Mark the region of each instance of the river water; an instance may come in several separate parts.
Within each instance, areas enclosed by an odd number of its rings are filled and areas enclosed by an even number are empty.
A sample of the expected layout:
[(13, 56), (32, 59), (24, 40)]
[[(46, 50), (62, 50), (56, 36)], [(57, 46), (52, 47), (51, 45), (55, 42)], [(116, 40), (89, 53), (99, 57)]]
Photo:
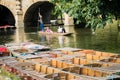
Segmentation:
[[(117, 28), (117, 23), (115, 22), (112, 24), (107, 25), (104, 29), (100, 29), (102, 28), (96, 30), (95, 33), (92, 33), (90, 28), (80, 28), (72, 26), (65, 26), (66, 32), (72, 32), (73, 34), (69, 36), (58, 36), (42, 35), (37, 33), (37, 31), (40, 29), (36, 28), (27, 28), (29, 27), (25, 28), (23, 27), (17, 28), (15, 32), (7, 33), (9, 32), (1, 33), (0, 34), (0, 44), (3, 44), (13, 42), (17, 43), (22, 42), (32, 42), (47, 46), (51, 46), (49, 47), (54, 48), (71, 47), (76, 48), (89, 49), (93, 49), (95, 50), (109, 52), (120, 53), (120, 34), (118, 26)], [(50, 28), (54, 31), (57, 31), (58, 26), (55, 26), (53, 27)]]

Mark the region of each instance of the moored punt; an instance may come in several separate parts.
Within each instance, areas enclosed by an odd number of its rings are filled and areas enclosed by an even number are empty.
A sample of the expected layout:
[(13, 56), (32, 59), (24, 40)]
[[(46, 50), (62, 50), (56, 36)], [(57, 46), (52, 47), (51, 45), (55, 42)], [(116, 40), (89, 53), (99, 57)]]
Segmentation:
[[(11, 73), (12, 72), (15, 74), (20, 74), (18, 75), (22, 77), (23, 80), (23, 78), (27, 78), (27, 80), (33, 80), (31, 79), (30, 78), (30, 77), (35, 79), (38, 80), (46, 80), (52, 78), (54, 80), (58, 79), (57, 78), (57, 76), (60, 80), (62, 79), (67, 80), (76, 79), (80, 78), (79, 79), (91, 80), (90, 79), (94, 80), (98, 79), (96, 80), (100, 80), (100, 77), (103, 80), (107, 79), (104, 77), (107, 75), (109, 75), (104, 72), (102, 72), (98, 74), (97, 70), (96, 73), (94, 70), (92, 73), (93, 68), (92, 71), (90, 68), (80, 67), (70, 67), (70, 69), (67, 69), (70, 71), (64, 70), (66, 69), (62, 70), (55, 68), (45, 65), (42, 65), (38, 63), (33, 63), (26, 61), (28, 62), (22, 62), (22, 63), (12, 59), (7, 59), (3, 61), (6, 63), (6, 67), (4, 64), (4, 66), (8, 71), (9, 69)], [(93, 74), (100, 75), (99, 77), (97, 76), (98, 77), (93, 76)], [(49, 76), (52, 75), (52, 77)], [(114, 75), (114, 76), (118, 77), (115, 75)], [(37, 78), (39, 79), (36, 79)]]
[(52, 32), (47, 32), (39, 31), (38, 34), (51, 35), (55, 36), (53, 35), (60, 36), (66, 36), (74, 34), (72, 33), (64, 33)]
[(21, 55), (25, 53), (27, 53), (34, 52), (28, 49), (23, 49), (21, 45), (18, 43), (7, 43), (9, 44), (5, 44), (5, 45), (11, 53), (12, 56), (17, 56)]
[(0, 31), (5, 31), (14, 29), (13, 30), (17, 29), (15, 28), (17, 27), (10, 25), (3, 25), (5, 26), (0, 26)]
[(25, 42), (21, 43), (9, 43), (4, 45), (9, 49), (12, 54), (12, 55), (17, 57), (20, 56), (24, 56), (29, 54), (29, 55), (38, 51), (45, 51), (50, 50), (50, 48), (42, 45), (36, 44), (29, 42)]
[(42, 45), (29, 42), (25, 42), (21, 43), (22, 48), (29, 49), (35, 51), (46, 51), (50, 50), (50, 47)]
[(2, 60), (4, 63), (2, 67), (6, 70), (20, 77), (21, 79), (22, 80), (46, 80), (46, 79), (41, 77), (40, 75), (39, 77), (40, 73), (39, 75), (33, 74), (35, 75), (30, 74), (32, 70), (33, 72), (34, 70), (34, 63), (28, 62), (18, 62), (20, 61), (15, 58), (8, 58), (10, 59), (6, 59)]

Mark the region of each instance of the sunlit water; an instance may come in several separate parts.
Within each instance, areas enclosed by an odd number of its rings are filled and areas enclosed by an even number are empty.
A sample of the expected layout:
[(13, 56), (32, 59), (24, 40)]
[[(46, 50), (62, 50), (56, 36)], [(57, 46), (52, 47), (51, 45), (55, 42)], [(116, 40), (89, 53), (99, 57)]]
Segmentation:
[[(29, 42), (27, 41), (37, 43), (43, 45), (50, 46), (52, 48), (69, 47), (77, 48), (88, 49), (92, 49), (102, 51), (109, 52), (120, 53), (120, 33), (116, 23), (113, 24), (110, 24), (105, 27), (104, 29), (99, 29), (95, 31), (97, 32), (93, 33), (91, 32), (90, 28), (79, 28), (72, 26), (65, 26), (66, 31), (68, 32), (72, 32), (73, 34), (69, 36), (59, 36), (43, 35), (39, 34), (36, 32), (40, 29), (34, 28), (27, 28), (27, 30), (23, 30), (25, 29), (23, 27), (16, 29), (16, 32), (14, 33), (7, 33), (7, 32), (3, 34), (0, 33), (0, 44), (3, 44), (13, 42), (17, 43), (18, 42)], [(50, 28), (54, 31), (58, 31), (57, 30), (58, 27), (52, 27)]]

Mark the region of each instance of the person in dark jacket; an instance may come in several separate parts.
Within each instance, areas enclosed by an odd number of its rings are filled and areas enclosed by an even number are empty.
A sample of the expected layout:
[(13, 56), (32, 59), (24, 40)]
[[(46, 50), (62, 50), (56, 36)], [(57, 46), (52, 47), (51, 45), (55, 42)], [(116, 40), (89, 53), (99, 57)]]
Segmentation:
[(62, 33), (66, 33), (66, 31), (64, 27), (62, 27)]

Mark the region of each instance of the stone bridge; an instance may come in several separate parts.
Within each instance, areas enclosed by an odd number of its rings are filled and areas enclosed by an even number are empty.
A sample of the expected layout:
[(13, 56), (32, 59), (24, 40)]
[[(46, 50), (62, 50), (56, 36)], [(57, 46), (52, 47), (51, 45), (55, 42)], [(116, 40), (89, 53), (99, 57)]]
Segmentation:
[[(54, 5), (53, 4), (48, 1), (50, 0), (0, 0), (0, 26), (3, 25), (7, 25), (5, 24), (11, 25), (20, 26), (18, 25), (22, 23), (20, 22), (24, 23), (24, 26), (37, 26), (38, 24), (38, 13), (40, 12), (43, 18), (43, 22), (47, 24), (50, 23), (51, 18), (52, 20), (51, 13), (51, 12), (54, 7)], [(70, 23), (67, 19), (66, 22), (67, 22), (66, 24), (72, 23), (71, 22)], [(69, 17), (67, 16), (66, 16), (67, 18)], [(69, 19), (71, 19), (70, 17)]]

